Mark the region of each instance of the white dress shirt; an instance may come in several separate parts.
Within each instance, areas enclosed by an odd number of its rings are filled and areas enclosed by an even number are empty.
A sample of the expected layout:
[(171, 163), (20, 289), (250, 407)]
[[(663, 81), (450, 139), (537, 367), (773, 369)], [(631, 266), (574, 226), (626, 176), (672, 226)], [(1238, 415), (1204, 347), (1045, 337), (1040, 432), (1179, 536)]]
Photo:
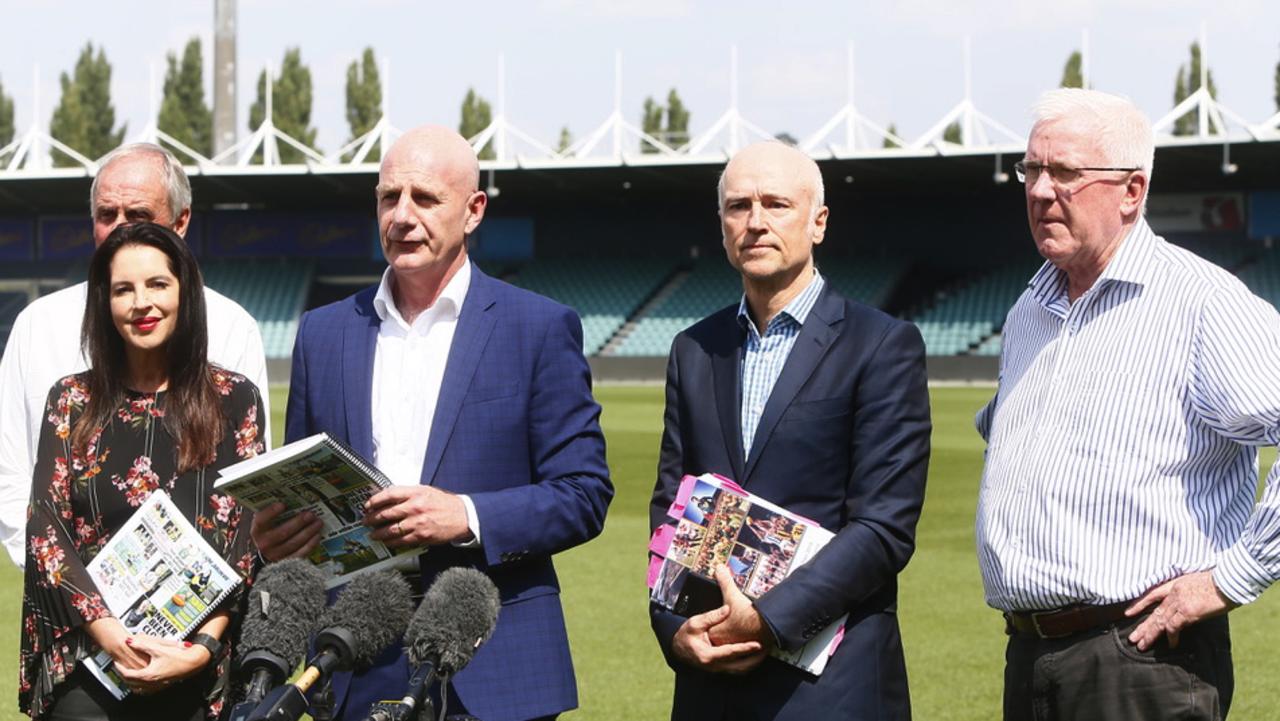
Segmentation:
[[(375, 465), (397, 486), (420, 486), (426, 450), (447, 362), (458, 320), (471, 280), (471, 264), (466, 261), (449, 282), (432, 305), (408, 324), (396, 306), (392, 290), (393, 276), (390, 267), (385, 271), (373, 301), (374, 308), (381, 321), (377, 338), (372, 376), (371, 423)], [(466, 509), (469, 527), (475, 538), (464, 546), (478, 545), (480, 537), (478, 518), (471, 500), (466, 495), (460, 495)]]
[[(80, 347), (80, 332), (87, 296), (87, 283), (79, 283), (35, 300), (18, 315), (0, 360), (0, 540), (17, 566), (24, 564), (26, 519), (40, 428), (49, 389), (61, 378), (88, 368)], [(205, 293), (208, 327), (208, 360), (244, 376), (259, 387), (267, 417), (262, 420), (265, 443), (270, 444), (270, 412), (264, 352), (259, 329), (253, 318), (238, 304), (206, 286)]]
[(977, 512), (978, 553), (988, 604), (1005, 611), (1049, 609), (1073, 603), (1109, 604), (1135, 599), (1157, 584), (1186, 573), (1210, 569), (1219, 591), (1238, 604), (1254, 600), (1280, 573), (1280, 463), (1273, 469), (1256, 506), (1257, 446), (1280, 442), (1280, 314), (1226, 271), (1154, 235), (1144, 221), (1138, 222), (1094, 285), (1073, 303), (1068, 300), (1066, 275), (1046, 262), (1007, 316), (998, 395), (977, 416), (978, 431), (989, 441)]

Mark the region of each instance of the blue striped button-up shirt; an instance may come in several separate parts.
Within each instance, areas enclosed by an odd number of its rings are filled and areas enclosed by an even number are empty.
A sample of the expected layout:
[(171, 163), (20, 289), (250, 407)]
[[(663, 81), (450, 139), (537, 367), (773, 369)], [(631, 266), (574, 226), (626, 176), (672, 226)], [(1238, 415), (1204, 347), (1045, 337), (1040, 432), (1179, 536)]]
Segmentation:
[(1228, 272), (1156, 236), (1139, 220), (1093, 287), (1071, 304), (1065, 274), (1046, 262), (1007, 316), (998, 394), (977, 416), (978, 430), (988, 443), (977, 514), (978, 555), (988, 603), (1001, 610), (1047, 609), (1078, 602), (1100, 604), (1126, 601), (1175, 576), (1210, 568), (1220, 591), (1239, 604), (1255, 599), (1280, 573), (1280, 486), (1275, 469), (1256, 508), (1257, 446), (1280, 442), (1280, 315)]
[(765, 406), (806, 319), (821, 292), (825, 282), (821, 275), (815, 270), (813, 279), (805, 289), (788, 303), (766, 326), (764, 334), (760, 334), (750, 315), (745, 295), (741, 298), (737, 319), (747, 329), (741, 369), (741, 384), (740, 419), (744, 456), (749, 457), (755, 433)]

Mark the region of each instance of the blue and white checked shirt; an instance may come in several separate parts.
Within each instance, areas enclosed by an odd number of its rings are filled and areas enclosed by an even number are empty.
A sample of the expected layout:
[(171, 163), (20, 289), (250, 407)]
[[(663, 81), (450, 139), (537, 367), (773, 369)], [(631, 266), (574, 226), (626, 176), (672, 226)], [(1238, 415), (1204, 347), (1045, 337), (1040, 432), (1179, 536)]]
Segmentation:
[(741, 381), (740, 418), (744, 457), (749, 457), (752, 444), (762, 413), (807, 317), (825, 285), (824, 280), (815, 268), (814, 276), (809, 285), (794, 298), (768, 323), (762, 337), (751, 318), (745, 295), (741, 298), (737, 318), (747, 331), (741, 368)]
[(1212, 568), (1215, 583), (1227, 597), (1239, 603), (1253, 601), (1280, 573), (1280, 486), (1274, 469), (1256, 509), (1257, 446), (1280, 442), (1280, 315), (1228, 272), (1154, 235), (1145, 221), (1139, 221), (1093, 287), (1074, 303), (1068, 303), (1066, 275), (1046, 262), (1007, 316), (998, 395), (976, 417), (979, 432), (989, 442), (978, 504), (976, 535), (987, 603), (1000, 610), (1047, 609), (1078, 602), (1101, 604), (1133, 600), (1155, 585), (1179, 575)]

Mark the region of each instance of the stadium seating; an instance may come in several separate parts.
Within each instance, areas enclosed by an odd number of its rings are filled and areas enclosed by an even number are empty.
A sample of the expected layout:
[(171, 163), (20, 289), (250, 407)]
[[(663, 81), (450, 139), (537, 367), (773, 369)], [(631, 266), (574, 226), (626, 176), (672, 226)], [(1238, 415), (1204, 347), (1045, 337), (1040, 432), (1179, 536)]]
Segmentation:
[(288, 358), (291, 354), (298, 323), (306, 298), (312, 275), (312, 264), (306, 261), (281, 260), (277, 261), (207, 261), (201, 264), (206, 285), (233, 299), (244, 307), (258, 322), (267, 358)]
[(667, 356), (675, 334), (716, 310), (738, 302), (742, 292), (740, 277), (721, 256), (698, 260), (692, 269), (670, 293), (638, 320), (630, 332), (614, 350), (616, 356)]
[[(699, 260), (688, 276), (683, 279), (671, 294), (646, 313), (617, 347), (614, 354), (621, 356), (665, 356), (675, 335), (702, 318), (740, 299), (742, 292), (740, 276), (719, 255)], [(905, 270), (907, 264), (901, 259), (868, 260), (854, 257), (819, 260), (820, 271), (833, 287), (849, 297), (872, 306), (880, 307)]]
[(623, 325), (658, 288), (675, 267), (671, 261), (636, 259), (564, 259), (536, 261), (524, 267), (511, 279), (515, 284), (554, 299), (577, 310), (582, 320), (584, 335), (584, 354), (596, 354)]
[(891, 258), (869, 259), (853, 257), (834, 259), (819, 259), (818, 266), (821, 272), (832, 286), (847, 297), (873, 307), (883, 307), (890, 293), (906, 271), (908, 264), (906, 258)]
[(922, 333), (928, 354), (932, 356), (963, 354), (998, 355), (1000, 349), (999, 340), (988, 340), (1003, 324), (1006, 315), (1023, 290), (1038, 266), (1037, 262), (1025, 261), (1009, 264), (979, 276), (967, 283), (938, 294), (935, 304), (914, 318)]

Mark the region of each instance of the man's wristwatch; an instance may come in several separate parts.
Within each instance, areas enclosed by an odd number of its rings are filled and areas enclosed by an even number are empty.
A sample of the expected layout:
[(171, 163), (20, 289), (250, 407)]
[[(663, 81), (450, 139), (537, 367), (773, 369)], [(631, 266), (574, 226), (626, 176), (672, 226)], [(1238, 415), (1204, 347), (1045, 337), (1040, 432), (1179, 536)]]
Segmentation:
[(208, 634), (202, 633), (196, 633), (188, 639), (193, 644), (202, 646), (211, 654), (211, 660), (217, 660), (223, 649), (224, 645), (220, 640)]

